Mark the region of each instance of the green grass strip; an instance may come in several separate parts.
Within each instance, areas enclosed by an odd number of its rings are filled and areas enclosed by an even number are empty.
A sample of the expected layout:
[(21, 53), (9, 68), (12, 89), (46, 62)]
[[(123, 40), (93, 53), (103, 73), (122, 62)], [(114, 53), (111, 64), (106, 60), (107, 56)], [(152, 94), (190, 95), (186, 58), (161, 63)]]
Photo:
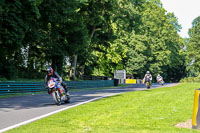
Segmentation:
[(20, 93), (12, 94), (4, 95), (0, 95), (0, 99), (3, 98), (14, 97), (19, 96), (32, 95), (45, 94), (48, 92), (42, 91), (40, 92), (34, 92)]
[(156, 89), (142, 91), (138, 91), (126, 93), (106, 98), (70, 109), (56, 114), (51, 116), (11, 130), (7, 131), (9, 133), (191, 133), (200, 132), (200, 131), (192, 129), (180, 128), (174, 127), (177, 123), (185, 121), (192, 118), (193, 105), (194, 99), (194, 90), (200, 88), (200, 83), (183, 83), (179, 85), (174, 87), (168, 87)]

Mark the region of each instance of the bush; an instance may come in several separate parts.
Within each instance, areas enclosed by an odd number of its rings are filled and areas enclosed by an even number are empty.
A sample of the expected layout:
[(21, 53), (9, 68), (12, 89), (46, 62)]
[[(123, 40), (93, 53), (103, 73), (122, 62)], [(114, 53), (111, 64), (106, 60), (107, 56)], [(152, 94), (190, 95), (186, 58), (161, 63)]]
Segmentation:
[(200, 77), (187, 77), (180, 80), (181, 83), (188, 82), (200, 82)]
[(0, 81), (6, 81), (8, 80), (4, 77), (0, 77)]

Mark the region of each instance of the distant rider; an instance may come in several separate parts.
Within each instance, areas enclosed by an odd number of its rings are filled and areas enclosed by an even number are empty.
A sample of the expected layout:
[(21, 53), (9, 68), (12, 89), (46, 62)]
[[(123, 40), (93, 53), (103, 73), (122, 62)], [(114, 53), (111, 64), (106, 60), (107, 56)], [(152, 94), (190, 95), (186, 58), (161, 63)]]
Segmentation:
[[(67, 94), (68, 95), (69, 95), (68, 90), (66, 85), (63, 81), (62, 78), (57, 72), (53, 71), (54, 70), (50, 67), (48, 67), (46, 71), (47, 73), (47, 75), (45, 77), (45, 84), (47, 88), (49, 79), (53, 78), (57, 78), (58, 80), (61, 84), (65, 90)], [(48, 91), (49, 95), (51, 93), (49, 89)]]
[(148, 78), (149, 80), (150, 78), (150, 83), (151, 85), (152, 77), (152, 76), (149, 71), (147, 71), (144, 77), (143, 81), (146, 83)]
[(163, 85), (164, 84), (163, 77), (159, 75), (161, 74), (158, 74), (156, 79), (158, 83), (162, 84)]
[(159, 75), (161, 74), (158, 74), (156, 79), (158, 80), (156, 81), (162, 80), (162, 76)]

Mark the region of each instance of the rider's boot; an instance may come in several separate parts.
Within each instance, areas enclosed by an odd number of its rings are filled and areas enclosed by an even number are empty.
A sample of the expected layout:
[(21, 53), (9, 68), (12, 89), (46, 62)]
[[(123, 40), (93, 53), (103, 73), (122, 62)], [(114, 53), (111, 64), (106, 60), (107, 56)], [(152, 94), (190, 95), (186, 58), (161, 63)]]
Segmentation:
[(67, 87), (64, 85), (63, 87), (65, 90), (67, 96), (69, 96), (70, 95)]

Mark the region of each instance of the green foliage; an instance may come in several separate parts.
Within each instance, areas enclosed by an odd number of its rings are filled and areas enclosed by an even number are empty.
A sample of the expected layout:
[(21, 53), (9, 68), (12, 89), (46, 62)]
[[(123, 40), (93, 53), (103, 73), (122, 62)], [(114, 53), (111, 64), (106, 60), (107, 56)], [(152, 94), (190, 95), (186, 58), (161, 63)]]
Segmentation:
[(149, 51), (150, 52), (148, 44), (148, 38), (142, 35), (139, 35), (131, 34), (129, 39), (128, 46), (127, 58), (128, 58), (126, 63), (126, 67), (127, 73), (133, 74), (136, 75), (143, 75), (146, 70), (144, 69), (146, 66), (150, 55)]
[[(173, 13), (167, 13), (159, 0), (103, 0), (99, 1), (95, 0), (56, 0), (52, 1), (46, 0), (22, 0), (8, 1), (2, 0), (0, 3), (0, 45), (2, 49), (0, 49), (0, 77), (13, 78), (22, 78), (27, 77), (26, 72), (29, 78), (38, 77), (30, 74), (32, 72), (43, 75), (43, 70), (50, 65), (57, 71), (67, 79), (69, 78), (69, 71), (77, 69), (77, 76), (83, 74), (103, 76), (113, 76), (114, 70), (121, 69), (126, 69), (128, 73), (141, 78), (148, 69), (152, 72), (154, 76), (160, 73), (167, 79), (171, 81), (178, 81), (185, 72), (185, 54), (183, 54), (184, 41), (177, 33), (181, 28), (176, 19)], [(189, 67), (195, 68), (194, 72), (198, 71), (198, 62), (187, 68), (191, 70)], [(192, 53), (188, 52), (187, 63), (191, 62)], [(193, 22), (194, 27), (198, 27), (198, 19)], [(197, 43), (191, 39), (189, 43)], [(191, 37), (195, 33), (191, 31)], [(194, 48), (187, 46), (191, 50)], [(77, 60), (73, 59), (76, 55)]]
[(114, 71), (115, 65), (120, 59), (118, 59), (119, 55), (117, 51), (117, 49), (119, 51), (120, 47), (119, 49), (117, 48), (117, 44), (113, 44), (114, 39), (116, 38), (113, 31), (112, 26), (112, 16), (115, 10), (114, 8), (115, 6), (116, 1), (114, 0), (109, 0), (111, 1), (104, 0), (100, 2), (98, 1), (93, 0), (89, 1), (87, 6), (83, 7), (81, 11), (79, 12), (82, 12), (84, 16), (86, 25), (88, 29), (88, 33), (90, 34), (90, 39), (87, 59), (83, 59), (85, 60), (87, 74), (92, 73), (94, 74), (97, 73), (97, 69), (102, 75), (113, 76), (111, 75)]
[(200, 77), (187, 77), (180, 80), (181, 83), (196, 82), (200, 82)]
[(19, 62), (23, 62), (20, 57), (19, 59), (19, 53), (21, 53), (22, 43), (24, 39), (25, 35), (28, 30), (31, 21), (39, 17), (39, 13), (36, 4), (39, 1), (30, 1), (17, 0), (13, 1), (6, 1), (2, 3), (1, 4), (0, 12), (1, 14), (1, 27), (0, 34), (1, 38), (0, 45), (1, 46), (0, 53), (1, 53), (0, 58), (1, 61), (0, 66), (1, 67), (0, 72), (5, 77), (11, 79), (9, 78), (14, 78), (17, 71), (18, 63)]
[(200, 71), (200, 57), (199, 55), (200, 49), (199, 45), (200, 47), (200, 17), (197, 17), (197, 18), (193, 20), (193, 25), (191, 29), (189, 29), (189, 36), (191, 36), (187, 39), (186, 48), (186, 59), (188, 75), (191, 76), (198, 76)]
[[(127, 56), (126, 69), (128, 73), (136, 75), (141, 78), (148, 69), (155, 77), (158, 73), (163, 74), (164, 78), (167, 79), (171, 78), (172, 81), (178, 80), (182, 77), (178, 73), (178, 71), (175, 71), (172, 70), (180, 68), (179, 66), (185, 65), (183, 61), (184, 57), (180, 54), (181, 48), (183, 41), (180, 37), (177, 32), (179, 31), (180, 27), (175, 16), (171, 13), (167, 13), (165, 9), (161, 5), (160, 1), (149, 1), (144, 3), (140, 9), (140, 14), (142, 17), (141, 21), (142, 25), (140, 26), (139, 33), (131, 34), (128, 40), (128, 47), (129, 51), (127, 52)], [(171, 70), (176, 75), (170, 75), (166, 74)], [(184, 72), (184, 68), (183, 67), (183, 71), (182, 76)]]

